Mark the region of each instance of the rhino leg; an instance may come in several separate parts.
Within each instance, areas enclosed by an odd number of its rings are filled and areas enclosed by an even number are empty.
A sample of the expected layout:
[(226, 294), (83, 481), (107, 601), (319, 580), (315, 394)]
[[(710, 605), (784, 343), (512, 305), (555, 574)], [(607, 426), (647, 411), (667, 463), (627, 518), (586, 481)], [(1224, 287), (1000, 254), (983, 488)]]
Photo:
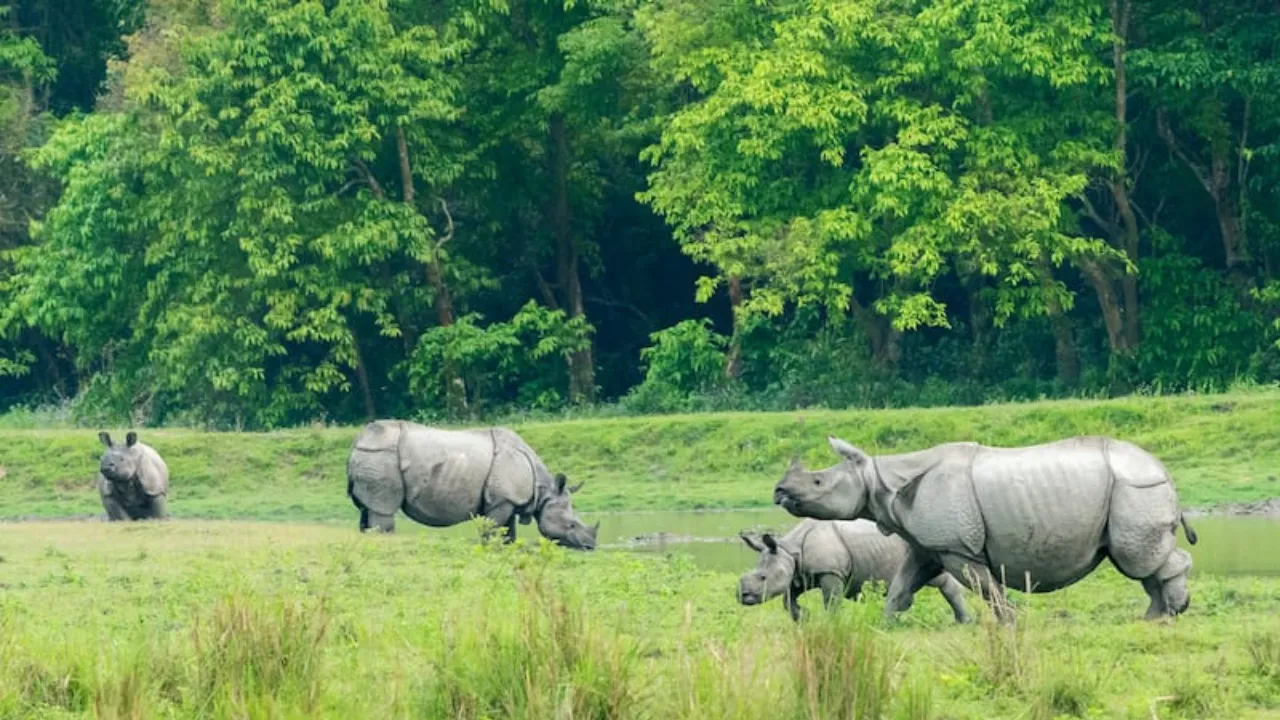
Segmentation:
[(994, 613), (998, 621), (1003, 624), (1009, 624), (1015, 621), (1015, 614), (1005, 595), (1004, 587), (996, 578), (990, 569), (985, 566), (981, 566), (976, 569), (977, 583), (980, 594)]
[(149, 517), (158, 520), (163, 520), (168, 518), (167, 505), (167, 498), (163, 495), (151, 497), (149, 512)]
[(798, 603), (798, 598), (802, 591), (792, 586), (783, 596), (783, 605), (796, 623), (800, 622), (803, 616), (803, 610)]
[(394, 533), (395, 529), (395, 514), (380, 513), (368, 508), (361, 508), (361, 516), (360, 527), (362, 532), (370, 530), (377, 532), (388, 533)]
[(913, 550), (908, 553), (907, 557), (890, 583), (883, 612), (886, 619), (892, 619), (912, 606), (915, 593), (931, 579), (944, 570), (937, 560), (925, 557)]
[(963, 586), (949, 574), (943, 573), (930, 580), (928, 584), (938, 589), (952, 610), (956, 622), (962, 624), (972, 622), (963, 599)]
[(863, 586), (863, 582), (853, 581), (846, 586), (845, 597), (856, 602), (861, 597)]
[(107, 513), (108, 521), (112, 522), (123, 521), (127, 521), (131, 519), (122, 504), (114, 498), (110, 496), (104, 496), (102, 499), (104, 507)]
[(504, 543), (513, 543), (516, 538), (516, 518), (514, 505), (509, 502), (500, 502), (485, 510), (483, 516), (490, 520), (497, 527), (505, 528), (504, 537)]
[(832, 611), (836, 609), (845, 595), (846, 589), (844, 581), (838, 576), (831, 574), (824, 574), (817, 580), (823, 596), (824, 605), (827, 610)]

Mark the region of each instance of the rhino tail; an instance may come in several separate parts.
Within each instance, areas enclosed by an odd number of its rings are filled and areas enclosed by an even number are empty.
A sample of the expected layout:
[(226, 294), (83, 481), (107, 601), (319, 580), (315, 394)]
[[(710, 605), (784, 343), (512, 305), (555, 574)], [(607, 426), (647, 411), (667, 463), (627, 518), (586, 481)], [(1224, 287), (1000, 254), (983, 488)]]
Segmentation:
[(1189, 523), (1185, 514), (1181, 511), (1179, 511), (1179, 519), (1189, 544), (1194, 545), (1198, 542), (1198, 537), (1196, 533)]

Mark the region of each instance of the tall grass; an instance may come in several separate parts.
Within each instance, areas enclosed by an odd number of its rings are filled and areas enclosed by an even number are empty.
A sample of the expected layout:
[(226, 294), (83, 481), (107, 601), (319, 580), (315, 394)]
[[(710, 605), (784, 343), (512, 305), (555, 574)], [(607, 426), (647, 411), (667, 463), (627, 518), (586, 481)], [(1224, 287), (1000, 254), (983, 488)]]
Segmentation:
[(684, 561), (610, 553), (572, 553), (543, 544), (485, 545), (433, 536), (358, 536), (348, 530), (256, 524), (180, 523), (129, 526), (63, 523), (0, 527), (0, 719), (93, 717), (122, 719), (483, 718), (750, 720), (913, 720), (955, 718), (1151, 717), (1265, 717), (1280, 704), (1280, 641), (1274, 617), (1280, 610), (1280, 579), (1203, 579), (1197, 591), (1206, 610), (1166, 624), (1139, 621), (1145, 600), (1131, 582), (1112, 570), (1060, 592), (1021, 600), (1016, 624), (1001, 624), (973, 597), (977, 624), (958, 626), (940, 596), (924, 592), (898, 623), (881, 621), (882, 599), (873, 592), (828, 614), (814, 592), (801, 600), (811, 612), (799, 626), (776, 607), (742, 608), (731, 599), (736, 575), (700, 571)]

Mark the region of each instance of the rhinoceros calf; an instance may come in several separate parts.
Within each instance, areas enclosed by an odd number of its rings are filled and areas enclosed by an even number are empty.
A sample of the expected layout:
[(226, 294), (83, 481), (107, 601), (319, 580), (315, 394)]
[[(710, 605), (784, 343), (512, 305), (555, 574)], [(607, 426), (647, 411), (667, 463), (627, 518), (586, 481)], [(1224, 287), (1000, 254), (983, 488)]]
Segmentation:
[(516, 433), (508, 429), (444, 430), (404, 421), (384, 420), (368, 423), (355, 438), (347, 466), (348, 495), (360, 512), (360, 530), (376, 529), (393, 533), (397, 510), (425, 526), (448, 527), (481, 515), (506, 528), (506, 541), (515, 540), (517, 518), (525, 524), (535, 519), (542, 535), (566, 547), (591, 551), (595, 546), (598, 527), (587, 527), (573, 512), (570, 495), (582, 487), (567, 487), (564, 474), (551, 475), (536, 453)]
[(1105, 437), (1080, 437), (1022, 448), (994, 448), (972, 443), (951, 443), (912, 453), (872, 456), (837, 438), (827, 438), (842, 462), (820, 471), (805, 471), (795, 458), (775, 490), (774, 501), (795, 516), (823, 519), (867, 518), (908, 541), (913, 549), (890, 585), (885, 611), (889, 616), (908, 608), (916, 591), (943, 568), (973, 589), (980, 590), (1002, 620), (1012, 620), (1012, 613), (1002, 598), (1005, 585), (1032, 592), (1050, 592), (1069, 586), (1091, 573), (1107, 557), (1123, 575), (1141, 582), (1150, 599), (1147, 619), (1185, 612), (1190, 602), (1186, 579), (1192, 563), (1189, 553), (1176, 547), (1176, 530), (1180, 522), (1191, 544), (1197, 537), (1181, 512), (1170, 474), (1156, 458), (1131, 443)]
[[(744, 605), (759, 605), (781, 594), (784, 606), (794, 620), (800, 620), (799, 596), (814, 588), (821, 588), (825, 606), (832, 610), (845, 597), (857, 600), (865, 583), (877, 581), (887, 583), (892, 579), (908, 556), (909, 546), (900, 537), (880, 533), (874, 523), (865, 520), (845, 521), (822, 521), (806, 519), (778, 540), (768, 533), (761, 536), (744, 532), (740, 534), (745, 543), (760, 554), (756, 567), (742, 576), (739, 583), (739, 600)], [(964, 623), (970, 620), (963, 598), (961, 585), (947, 573), (940, 573), (925, 583), (937, 588), (952, 609), (956, 622)]]
[(107, 432), (100, 432), (98, 436), (107, 449), (101, 459), (97, 481), (101, 499), (109, 521), (163, 519), (167, 517), (167, 493), (169, 489), (169, 471), (164, 461), (152, 447), (138, 441), (136, 432), (127, 433), (125, 446), (114, 444)]

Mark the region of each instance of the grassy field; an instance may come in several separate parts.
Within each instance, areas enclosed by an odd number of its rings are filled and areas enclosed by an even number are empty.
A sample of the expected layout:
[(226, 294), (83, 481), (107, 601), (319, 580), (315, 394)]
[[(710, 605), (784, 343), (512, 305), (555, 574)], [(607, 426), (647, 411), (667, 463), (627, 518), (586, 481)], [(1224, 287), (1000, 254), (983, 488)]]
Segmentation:
[(0, 525), (0, 718), (579, 718), (955, 718), (1280, 718), (1280, 580), (1196, 578), (1191, 612), (1169, 623), (1141, 622), (1146, 600), (1141, 588), (1107, 568), (1068, 590), (1046, 596), (1014, 596), (1022, 617), (1016, 629), (996, 627), (984, 610), (978, 624), (956, 627), (939, 595), (927, 590), (896, 626), (879, 621), (879, 597), (846, 604), (833, 619), (820, 611), (816, 592), (803, 598), (812, 620), (797, 630), (777, 603), (744, 609), (732, 597), (737, 575), (700, 571), (682, 557), (643, 557), (621, 552), (573, 553), (538, 545), (480, 546), (471, 539), (433, 535), (365, 536), (327, 526), (190, 520), (126, 525), (67, 522)]
[[(826, 465), (834, 461), (823, 437), (832, 432), (875, 452), (909, 451), (945, 441), (972, 440), (1003, 446), (1052, 440), (1076, 434), (1109, 434), (1139, 443), (1164, 460), (1174, 474), (1183, 504), (1192, 507), (1280, 496), (1280, 390), (1233, 395), (1130, 398), (1110, 401), (1065, 401), (950, 409), (867, 411), (810, 411), (582, 420), (515, 426), (553, 470), (588, 483), (575, 504), (583, 510), (730, 508), (768, 505), (772, 488), (793, 452), (802, 454), (808, 463)], [(350, 521), (355, 513), (345, 496), (345, 462), (356, 428), (316, 428), (267, 433), (208, 433), (186, 430), (146, 430), (141, 436), (163, 454), (172, 471), (171, 513), (190, 518)], [(93, 481), (101, 449), (94, 429), (0, 430), (0, 518), (77, 516), (102, 512)]]

